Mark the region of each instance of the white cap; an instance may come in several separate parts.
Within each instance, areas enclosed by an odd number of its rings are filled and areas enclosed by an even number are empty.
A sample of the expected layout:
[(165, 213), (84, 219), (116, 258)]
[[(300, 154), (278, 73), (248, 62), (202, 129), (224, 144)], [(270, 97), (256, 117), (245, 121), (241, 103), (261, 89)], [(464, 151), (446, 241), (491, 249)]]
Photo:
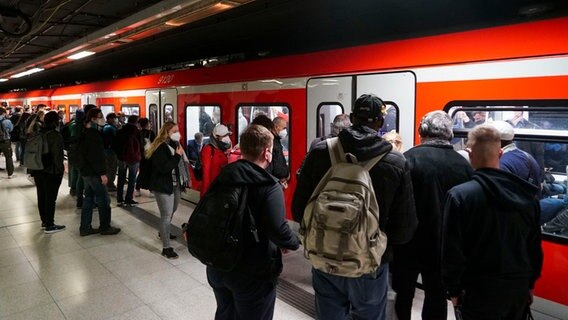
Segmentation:
[(233, 134), (232, 133), (232, 132), (228, 130), (228, 129), (225, 125), (219, 124), (215, 126), (213, 130), (213, 135), (222, 137)]
[(489, 124), (491, 125), (499, 131), (500, 135), (500, 139), (505, 141), (509, 141), (513, 140), (514, 136), (514, 127), (509, 123), (505, 121), (497, 120), (499, 121), (493, 121), (493, 122)]

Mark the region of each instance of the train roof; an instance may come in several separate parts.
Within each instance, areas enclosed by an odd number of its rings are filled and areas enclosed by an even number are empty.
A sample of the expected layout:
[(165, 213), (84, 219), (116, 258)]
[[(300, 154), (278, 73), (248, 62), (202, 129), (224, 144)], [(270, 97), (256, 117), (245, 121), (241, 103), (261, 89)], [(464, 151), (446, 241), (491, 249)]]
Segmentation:
[[(483, 1), (463, 0), (457, 1), (435, 0), (425, 2), (416, 0), (403, 2), (395, 0), (368, 1), (318, 0), (307, 1), (297, 0), (241, 0), (220, 2), (243, 3), (243, 5), (141, 40), (130, 42), (87, 59), (52, 68), (32, 76), (0, 82), (0, 92), (18, 89), (52, 88), (57, 86), (136, 76), (149, 72), (164, 71), (190, 61), (201, 61), (222, 56), (227, 63), (238, 62), (352, 47), (367, 44), (388, 42), (537, 20), (568, 15), (568, 3), (564, 1), (524, 0), (514, 1)], [(70, 22), (55, 35), (42, 33), (32, 41), (24, 37), (18, 45), (29, 54), (24, 58), (14, 59), (16, 55), (5, 50), (0, 55), (0, 73), (18, 64), (23, 65), (34, 56), (30, 48), (35, 47), (38, 55), (57, 48), (54, 38), (63, 46), (80, 35), (77, 30), (74, 17), (89, 14), (88, 9), (102, 17), (95, 22), (102, 28), (107, 27), (114, 21), (107, 18), (114, 15), (116, 20), (143, 9), (173, 3), (183, 3), (185, 0), (151, 1), (137, 1), (141, 6), (135, 7), (103, 1), (89, 2), (88, 7), (58, 11), (59, 21)], [(41, 1), (26, 1), (25, 6), (41, 5)], [(8, 43), (5, 35), (0, 32), (0, 39), (4, 44)], [(85, 28), (82, 33), (92, 32), (95, 27)]]

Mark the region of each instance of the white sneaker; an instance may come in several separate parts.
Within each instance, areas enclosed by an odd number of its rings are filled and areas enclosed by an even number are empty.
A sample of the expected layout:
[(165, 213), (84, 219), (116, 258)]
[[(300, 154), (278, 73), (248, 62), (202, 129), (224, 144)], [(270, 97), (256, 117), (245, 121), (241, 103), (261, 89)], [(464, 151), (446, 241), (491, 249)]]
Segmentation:
[(11, 179), (17, 176), (14, 174), (11, 175), (10, 176), (9, 174), (8, 179)]

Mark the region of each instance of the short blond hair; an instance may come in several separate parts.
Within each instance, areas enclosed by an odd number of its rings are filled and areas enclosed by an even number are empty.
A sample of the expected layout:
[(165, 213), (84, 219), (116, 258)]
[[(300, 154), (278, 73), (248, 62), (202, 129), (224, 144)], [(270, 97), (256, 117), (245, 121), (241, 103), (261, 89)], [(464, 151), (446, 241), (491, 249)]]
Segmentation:
[(468, 138), (467, 147), (485, 162), (498, 160), (500, 155), (501, 147), (501, 140), (499, 131), (496, 128), (489, 124), (485, 124), (474, 127), (469, 133)]
[(241, 153), (243, 157), (249, 160), (255, 160), (259, 159), (266, 148), (272, 147), (273, 143), (274, 136), (268, 129), (264, 127), (259, 125), (254, 124), (247, 127), (241, 135), (239, 143), (240, 147)]

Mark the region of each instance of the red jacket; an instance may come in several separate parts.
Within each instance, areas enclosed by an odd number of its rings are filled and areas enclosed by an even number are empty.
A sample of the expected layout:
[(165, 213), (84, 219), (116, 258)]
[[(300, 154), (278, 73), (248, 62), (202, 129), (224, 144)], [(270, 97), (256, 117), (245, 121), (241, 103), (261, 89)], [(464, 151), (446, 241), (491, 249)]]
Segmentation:
[(228, 159), (226, 154), (221, 150), (216, 148), (209, 144), (206, 144), (202, 149), (200, 154), (202, 163), (203, 172), (203, 176), (201, 189), (200, 193), (201, 197), (203, 197), (214, 179), (218, 176), (222, 168), (228, 163)]

